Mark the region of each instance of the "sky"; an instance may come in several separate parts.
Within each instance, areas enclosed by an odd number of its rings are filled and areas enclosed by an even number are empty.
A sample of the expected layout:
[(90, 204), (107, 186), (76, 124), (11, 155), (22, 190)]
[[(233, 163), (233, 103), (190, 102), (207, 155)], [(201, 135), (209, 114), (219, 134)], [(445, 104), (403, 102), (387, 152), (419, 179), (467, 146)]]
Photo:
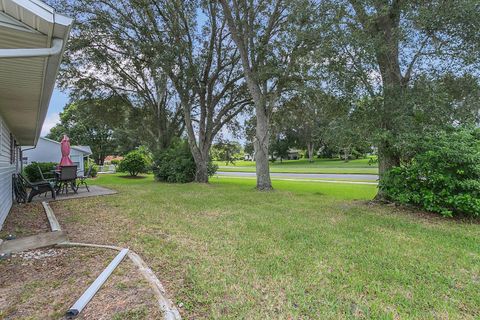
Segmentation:
[(68, 93), (63, 92), (56, 88), (55, 88), (52, 95), (49, 106), (48, 112), (41, 131), (41, 136), (44, 136), (48, 134), (51, 128), (55, 126), (59, 121), (59, 115), (63, 110), (65, 106), (68, 102)]
[[(47, 115), (42, 128), (41, 135), (43, 137), (47, 135), (52, 127), (59, 123), (59, 115), (63, 110), (69, 100), (68, 92), (63, 92), (59, 89), (55, 87), (51, 98)], [(222, 131), (223, 137), (229, 140), (239, 141), (241, 144), (245, 144), (245, 138), (234, 138), (231, 132), (225, 128)], [(239, 120), (243, 123), (244, 119), (243, 118)]]

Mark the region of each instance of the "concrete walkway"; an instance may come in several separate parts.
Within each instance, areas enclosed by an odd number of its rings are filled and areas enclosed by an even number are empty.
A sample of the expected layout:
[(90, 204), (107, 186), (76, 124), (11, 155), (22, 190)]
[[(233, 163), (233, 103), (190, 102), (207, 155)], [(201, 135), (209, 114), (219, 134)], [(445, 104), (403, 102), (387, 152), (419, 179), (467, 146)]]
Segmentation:
[[(378, 181), (378, 175), (368, 174), (326, 174), (304, 173), (270, 173), (271, 178), (278, 178), (301, 179), (340, 179), (348, 181), (349, 180), (353, 181), (357, 180)], [(253, 172), (225, 172), (219, 171), (215, 174), (220, 176), (243, 177), (255, 177), (257, 173)]]
[(76, 193), (69, 189), (69, 194), (61, 193), (57, 195), (55, 200), (52, 199), (49, 192), (46, 197), (42, 194), (37, 196), (32, 199), (33, 202), (40, 201), (46, 201), (50, 202), (53, 201), (57, 201), (71, 199), (82, 198), (96, 196), (115, 194), (117, 193), (117, 191), (102, 187), (93, 185), (89, 186), (90, 192), (88, 192), (84, 186), (80, 187)]

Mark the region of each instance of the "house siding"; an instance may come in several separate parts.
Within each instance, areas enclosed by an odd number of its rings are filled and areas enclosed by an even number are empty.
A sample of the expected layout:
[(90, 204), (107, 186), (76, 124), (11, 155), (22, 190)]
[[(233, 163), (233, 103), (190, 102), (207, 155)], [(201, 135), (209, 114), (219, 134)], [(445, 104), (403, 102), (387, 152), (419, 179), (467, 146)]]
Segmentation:
[(0, 115), (0, 231), (12, 205), (12, 175), (16, 170), (16, 163), (11, 164), (11, 150), (10, 152), (11, 137), (10, 132), (4, 121)]
[[(29, 147), (25, 147), (23, 153), (23, 162), (24, 166), (25, 166), (34, 162), (53, 162), (58, 163), (61, 159), (62, 156), (60, 143), (52, 141), (46, 138), (40, 137), (37, 144), (35, 148)], [(84, 171), (84, 161), (85, 154), (78, 150), (71, 147), (70, 157), (73, 162), (78, 166), (79, 175), (83, 175)]]

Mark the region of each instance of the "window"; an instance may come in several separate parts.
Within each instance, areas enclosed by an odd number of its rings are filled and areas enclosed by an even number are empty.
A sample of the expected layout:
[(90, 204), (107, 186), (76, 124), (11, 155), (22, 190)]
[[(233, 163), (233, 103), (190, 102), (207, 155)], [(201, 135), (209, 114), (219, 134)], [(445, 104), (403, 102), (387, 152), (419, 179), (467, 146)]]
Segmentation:
[(10, 133), (10, 164), (14, 164), (15, 163), (16, 147), (16, 141), (15, 141), (12, 133)]
[(2, 147), (3, 141), (2, 141), (3, 139), (3, 122), (1, 118), (0, 119), (0, 155), (2, 154), (2, 150), (3, 146)]

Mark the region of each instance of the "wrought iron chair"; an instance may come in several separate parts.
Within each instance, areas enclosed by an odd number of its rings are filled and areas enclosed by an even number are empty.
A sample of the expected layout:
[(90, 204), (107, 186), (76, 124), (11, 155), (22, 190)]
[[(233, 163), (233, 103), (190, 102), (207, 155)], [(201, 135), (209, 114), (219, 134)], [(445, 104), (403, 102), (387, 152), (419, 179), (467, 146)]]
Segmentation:
[[(13, 182), (13, 186), (16, 200), (18, 203), (22, 203), (31, 202), (34, 196), (48, 192), (51, 192), (53, 200), (56, 198), (55, 193), (54, 184), (50, 182), (46, 181), (35, 182), (33, 183), (31, 182), (25, 177), (21, 174), (14, 174), (12, 178)], [(27, 188), (31, 189), (29, 193), (27, 192)]]
[[(49, 178), (45, 178), (45, 176), (40, 167), (37, 164), (37, 168), (42, 181), (47, 181), (53, 183), (57, 182), (55, 177)], [(49, 173), (50, 175), (53, 173)]]
[(61, 166), (60, 169), (59, 173), (57, 175), (56, 183), (56, 188), (57, 196), (60, 192), (64, 192), (68, 194), (68, 187), (70, 186), (74, 193), (77, 193), (76, 178), (77, 180), (77, 166), (75, 165), (73, 166)]
[(91, 178), (91, 174), (93, 166), (94, 165), (90, 165), (87, 171), (87, 173), (82, 176), (79, 176), (78, 179), (77, 190), (81, 185), (85, 185), (86, 188), (89, 193), (89, 188), (87, 183), (87, 179), (90, 178)]

